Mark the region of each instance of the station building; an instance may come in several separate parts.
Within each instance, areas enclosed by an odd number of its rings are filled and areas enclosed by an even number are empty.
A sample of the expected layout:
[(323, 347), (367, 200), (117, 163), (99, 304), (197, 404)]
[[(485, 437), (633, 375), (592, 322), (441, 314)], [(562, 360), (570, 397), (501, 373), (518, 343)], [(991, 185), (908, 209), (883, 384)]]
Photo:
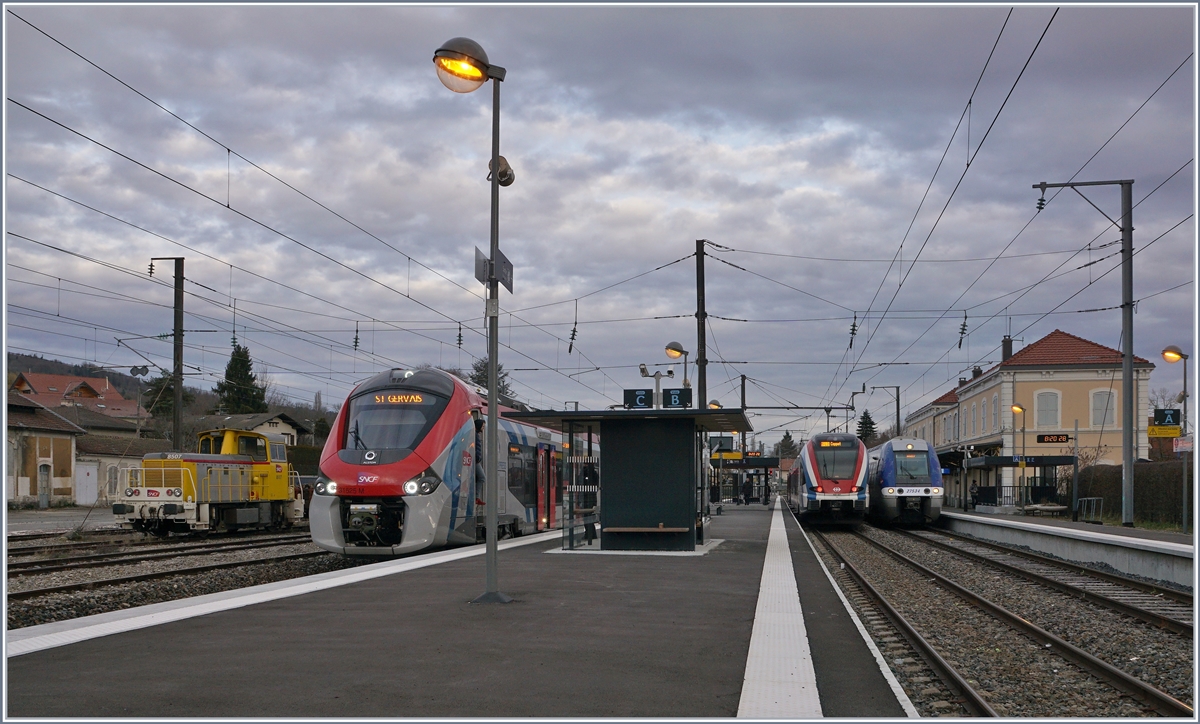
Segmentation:
[[(981, 499), (994, 500), (1009, 497), (1014, 489), (1054, 487), (1053, 469), (991, 465), (978, 467), (966, 462), (972, 458), (993, 457), (1034, 456), (1068, 456), (1073, 454), (1075, 442), (1036, 443), (1038, 434), (1073, 435), (1078, 421), (1078, 446), (1081, 462), (1120, 465), (1122, 457), (1122, 352), (1057, 329), (1013, 354), (1011, 337), (1002, 338), (1002, 362), (987, 370), (975, 366), (971, 378), (960, 378), (957, 386), (905, 418), (906, 433), (933, 443), (947, 474), (946, 507), (962, 507), (974, 482), (984, 494)], [(1135, 355), (1134, 367), (1135, 423), (1135, 459), (1147, 458), (1150, 446), (1144, 422), (1149, 417), (1149, 376), (1155, 365)], [(1026, 409), (1024, 413), (1013, 412), (1014, 403)]]

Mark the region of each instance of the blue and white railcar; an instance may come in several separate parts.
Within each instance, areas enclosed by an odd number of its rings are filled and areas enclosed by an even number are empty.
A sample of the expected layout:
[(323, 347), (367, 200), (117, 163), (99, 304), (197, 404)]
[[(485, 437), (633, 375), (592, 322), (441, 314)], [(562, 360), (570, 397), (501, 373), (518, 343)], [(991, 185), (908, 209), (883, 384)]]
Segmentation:
[(802, 446), (799, 457), (794, 462), (788, 478), (788, 500), (793, 510), (809, 519), (842, 522), (857, 522), (863, 519), (870, 503), (866, 488), (866, 448), (855, 435), (841, 433), (824, 433), (814, 435)]
[(940, 514), (944, 489), (942, 482), (940, 462), (932, 446), (924, 439), (899, 437), (888, 441), (868, 451), (869, 466), (868, 481), (870, 500), (870, 516), (878, 522), (919, 525), (936, 520)]

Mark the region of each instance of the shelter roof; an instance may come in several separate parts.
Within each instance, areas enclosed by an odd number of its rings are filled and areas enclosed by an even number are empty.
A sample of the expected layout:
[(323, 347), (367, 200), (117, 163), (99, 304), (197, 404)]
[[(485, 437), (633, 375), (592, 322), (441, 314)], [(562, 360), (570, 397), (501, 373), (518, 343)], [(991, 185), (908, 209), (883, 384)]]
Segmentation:
[(563, 411), (545, 410), (529, 412), (514, 412), (502, 411), (502, 417), (544, 427), (561, 432), (569, 422), (579, 425), (600, 424), (607, 420), (691, 419), (695, 420), (696, 427), (706, 432), (749, 432), (753, 429), (744, 411), (740, 409), (657, 409), (653, 410), (633, 410)]

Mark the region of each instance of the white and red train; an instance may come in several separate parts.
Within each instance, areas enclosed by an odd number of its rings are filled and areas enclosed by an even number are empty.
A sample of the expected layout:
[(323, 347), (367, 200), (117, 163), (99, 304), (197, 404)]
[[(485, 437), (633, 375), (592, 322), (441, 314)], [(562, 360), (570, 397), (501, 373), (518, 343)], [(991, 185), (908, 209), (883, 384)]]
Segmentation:
[(867, 490), (867, 452), (863, 443), (854, 434), (836, 433), (820, 433), (812, 436), (803, 446), (789, 473), (788, 484), (788, 502), (794, 511), (808, 519), (841, 522), (856, 522), (864, 519), (870, 502)]
[[(450, 545), (473, 544), (484, 540), (484, 446), (487, 404), (480, 391), (452, 375), (436, 369), (410, 370), (392, 369), (364, 381), (352, 391), (337, 416), (320, 458), (320, 469), (309, 511), (312, 540), (325, 550), (351, 556), (392, 556)], [(508, 420), (500, 420), (498, 521), (500, 533), (513, 536), (559, 527), (562, 492), (562, 445), (550, 430)]]

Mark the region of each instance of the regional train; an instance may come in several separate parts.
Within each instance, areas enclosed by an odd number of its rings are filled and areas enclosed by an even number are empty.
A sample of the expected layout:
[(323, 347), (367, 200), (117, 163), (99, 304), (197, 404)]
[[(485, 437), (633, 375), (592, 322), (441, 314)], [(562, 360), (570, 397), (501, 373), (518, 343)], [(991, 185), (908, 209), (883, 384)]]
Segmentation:
[(943, 490), (940, 462), (932, 446), (924, 439), (899, 437), (888, 441), (868, 451), (869, 466), (868, 477), (870, 517), (876, 521), (888, 524), (920, 525), (934, 521), (939, 517), (942, 504)]
[[(350, 394), (338, 414), (320, 458), (320, 470), (308, 511), (313, 542), (323, 549), (348, 556), (395, 556), (444, 546), (473, 544), (484, 540), (485, 507), (483, 454), (487, 408), (482, 391), (443, 371), (391, 369), (362, 382)], [(499, 421), (500, 479), (497, 512), (500, 534), (514, 536), (559, 527), (559, 503), (562, 493), (563, 446), (548, 429), (503, 419)]]
[(164, 537), (174, 533), (204, 533), (212, 531), (257, 528), (277, 529), (290, 527), (303, 517), (304, 501), (299, 477), (287, 462), (285, 442), (257, 432), (233, 429), (216, 429), (198, 433), (198, 452), (152, 453), (145, 455), (140, 466), (121, 470), (121, 485), (111, 509), (120, 527)]
[(820, 433), (812, 436), (803, 446), (788, 476), (788, 502), (794, 511), (808, 520), (855, 523), (863, 519), (870, 503), (865, 484), (867, 471), (865, 446), (855, 435), (842, 433)]

